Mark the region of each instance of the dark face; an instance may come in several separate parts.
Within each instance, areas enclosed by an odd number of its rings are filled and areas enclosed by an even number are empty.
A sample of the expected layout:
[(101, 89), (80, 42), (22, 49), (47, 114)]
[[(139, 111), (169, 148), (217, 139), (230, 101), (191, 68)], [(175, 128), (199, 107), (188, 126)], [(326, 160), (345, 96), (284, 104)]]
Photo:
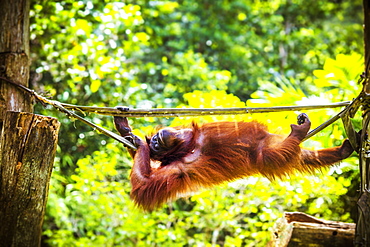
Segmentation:
[(167, 153), (173, 149), (178, 145), (185, 142), (187, 138), (191, 138), (191, 129), (183, 129), (179, 130), (172, 128), (165, 128), (160, 130), (150, 139), (150, 141), (149, 146), (152, 152), (156, 154), (162, 154)]

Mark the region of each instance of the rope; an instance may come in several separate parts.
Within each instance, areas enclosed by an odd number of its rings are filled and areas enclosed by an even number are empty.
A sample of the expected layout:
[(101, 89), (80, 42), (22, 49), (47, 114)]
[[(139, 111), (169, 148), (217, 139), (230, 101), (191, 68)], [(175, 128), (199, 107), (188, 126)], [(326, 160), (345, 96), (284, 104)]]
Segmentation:
[(107, 107), (99, 107), (83, 106), (67, 104), (61, 103), (61, 105), (67, 109), (93, 113), (103, 115), (116, 116), (136, 118), (143, 117), (190, 117), (199, 116), (222, 115), (238, 115), (242, 114), (265, 113), (275, 112), (292, 111), (313, 110), (318, 109), (343, 107), (351, 104), (350, 100), (343, 102), (321, 105), (293, 106), (266, 107), (256, 108), (186, 108), (168, 108), (136, 109), (132, 109), (128, 108), (124, 111), (115, 108)]
[(24, 86), (2, 77), (0, 77), (0, 79), (18, 87), (27, 92), (32, 96), (40, 103), (45, 106), (47, 104), (51, 105), (55, 108), (64, 113), (68, 116), (74, 118), (75, 118), (81, 121), (104, 134), (114, 139), (135, 150), (137, 149), (131, 142), (120, 136), (95, 124), (68, 110), (64, 107), (63, 108), (63, 104), (58, 101), (52, 100), (50, 100), (38, 94), (32, 90)]
[(144, 109), (133, 109), (127, 108), (123, 111), (119, 109), (110, 107), (102, 107), (82, 106), (63, 103), (53, 100), (49, 100), (30, 89), (22, 85), (16, 83), (4, 77), (0, 77), (0, 79), (20, 88), (36, 98), (36, 100), (43, 105), (49, 104), (69, 116), (77, 119), (98, 130), (102, 133), (136, 150), (136, 147), (130, 142), (124, 138), (112, 132), (94, 124), (76, 114), (70, 110), (93, 113), (103, 115), (127, 117), (133, 118), (146, 117), (190, 117), (199, 116), (222, 115), (234, 115), (260, 113), (264, 113), (290, 111), (297, 111), (345, 107), (347, 107), (336, 115), (307, 134), (303, 141), (306, 140), (341, 118), (345, 114), (352, 108), (356, 99), (352, 101), (347, 101), (329, 104), (321, 105), (291, 106), (268, 107), (254, 108), (176, 108)]

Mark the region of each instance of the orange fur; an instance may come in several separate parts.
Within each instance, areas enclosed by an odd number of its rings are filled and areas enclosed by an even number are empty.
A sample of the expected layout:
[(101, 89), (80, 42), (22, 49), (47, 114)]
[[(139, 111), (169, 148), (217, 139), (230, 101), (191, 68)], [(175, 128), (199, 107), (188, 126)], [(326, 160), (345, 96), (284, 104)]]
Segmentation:
[(348, 141), (343, 142), (343, 146), (315, 151), (302, 150), (299, 145), (309, 129), (310, 125), (308, 118), (303, 125), (292, 125), (292, 133), (286, 138), (268, 133), (266, 126), (256, 122), (222, 122), (208, 123), (201, 126), (195, 124), (191, 125), (192, 136), (181, 142), (170, 150), (155, 154), (158, 158), (162, 165), (157, 168), (153, 168), (153, 152), (150, 147), (150, 138), (146, 141), (137, 139), (138, 148), (137, 152), (131, 152), (134, 158), (134, 163), (131, 175), (132, 190), (131, 196), (137, 205), (145, 210), (151, 211), (167, 201), (175, 199), (185, 194), (196, 191), (200, 188), (213, 186), (224, 182), (231, 181), (244, 177), (259, 174), (271, 179), (284, 177), (295, 172), (311, 172), (317, 169), (332, 165), (349, 156), (353, 150)]

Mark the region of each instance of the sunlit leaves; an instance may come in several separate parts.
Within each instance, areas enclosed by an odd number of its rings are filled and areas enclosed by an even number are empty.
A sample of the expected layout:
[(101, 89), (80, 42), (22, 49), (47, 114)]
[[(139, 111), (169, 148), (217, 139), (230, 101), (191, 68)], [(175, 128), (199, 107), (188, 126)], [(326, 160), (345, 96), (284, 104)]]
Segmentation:
[[(362, 50), (362, 29), (356, 2), (342, 1), (335, 4), (324, 1), (260, 1), (222, 0), (180, 1), (112, 1), (108, 0), (56, 1), (34, 0), (31, 5), (31, 44), (32, 70), (42, 75), (42, 79), (30, 83), (38, 91), (48, 91), (55, 99), (68, 103), (103, 106), (125, 105), (137, 108), (164, 107), (260, 107), (328, 103), (352, 99), (358, 91), (357, 79), (362, 70), (361, 57), (350, 52)], [(62, 123), (57, 161), (51, 185), (45, 228), (48, 243), (53, 246), (183, 246), (185, 242), (190, 246), (264, 246), (269, 236), (269, 228), (284, 211), (297, 210), (332, 219), (349, 220), (348, 211), (340, 198), (351, 184), (351, 159), (336, 169), (329, 170), (331, 176), (299, 176), (285, 182), (276, 181), (272, 183), (263, 178), (249, 178), (204, 191), (188, 199), (178, 200), (152, 214), (146, 214), (135, 209), (129, 198), (130, 185), (128, 179), (131, 163), (122, 146), (98, 134), (89, 127), (77, 122), (73, 123), (62, 115), (52, 111), (40, 111), (46, 115), (56, 115)], [(135, 134), (143, 136), (152, 132), (158, 124), (186, 125), (193, 121), (202, 122), (220, 120), (257, 120), (266, 124), (272, 132), (288, 134), (298, 112), (247, 115), (166, 119), (151, 118), (129, 119)], [(329, 147), (340, 144), (345, 137), (341, 124), (336, 123), (303, 144), (311, 148)], [(340, 110), (308, 111), (313, 126), (317, 126)], [(113, 130), (112, 118), (89, 114), (84, 117)], [(324, 68), (315, 72), (316, 80), (312, 77), (312, 69)]]
[(359, 92), (361, 86), (357, 83), (363, 70), (363, 57), (359, 54), (353, 53), (349, 55), (342, 54), (338, 54), (335, 59), (328, 58), (325, 62), (323, 70), (315, 70), (313, 74), (317, 77), (314, 81), (316, 87), (326, 89), (326, 91), (329, 90), (328, 95), (330, 94), (334, 96), (340, 92), (342, 94), (337, 98), (339, 99), (345, 96), (349, 99), (354, 98)]
[(90, 87), (92, 93), (94, 93), (98, 91), (101, 85), (101, 81), (99, 80), (93, 80)]
[(160, 12), (164, 14), (172, 13), (179, 5), (177, 2), (167, 1), (157, 1), (152, 3), (153, 5), (153, 7), (157, 7)]
[[(184, 97), (187, 101), (187, 107), (196, 108), (234, 108), (232, 107), (241, 108), (246, 107), (245, 103), (240, 100), (239, 98), (232, 94), (228, 94), (224, 91), (218, 91), (214, 90), (209, 92), (204, 92), (198, 90), (184, 95)], [(232, 116), (228, 115), (224, 116), (219, 116), (204, 116), (196, 118), (198, 121), (202, 122), (223, 121), (221, 120), (236, 121), (247, 120), (248, 116), (242, 115), (238, 115)], [(175, 119), (172, 124), (176, 125), (180, 124), (183, 120), (179, 119)], [(187, 118), (187, 121), (191, 121), (195, 118)]]
[[(71, 24), (75, 31), (76, 35), (86, 35), (84, 36), (89, 37), (92, 31), (91, 26), (89, 22), (83, 19), (76, 19), (78, 20), (73, 20), (73, 22)], [(73, 32), (73, 29), (72, 30)]]

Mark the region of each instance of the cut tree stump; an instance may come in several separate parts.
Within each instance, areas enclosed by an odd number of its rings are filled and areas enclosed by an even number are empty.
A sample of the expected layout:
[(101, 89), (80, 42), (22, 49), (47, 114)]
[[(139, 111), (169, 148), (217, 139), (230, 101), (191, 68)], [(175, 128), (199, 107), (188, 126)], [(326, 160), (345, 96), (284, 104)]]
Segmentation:
[(349, 247), (354, 246), (355, 229), (356, 227), (354, 223), (346, 223), (319, 219), (303, 213), (295, 212), (288, 212), (281, 218), (277, 220), (273, 229), (271, 240), (267, 246), (272, 247), (290, 247), (303, 246), (326, 247)]
[(52, 171), (57, 144), (60, 123), (54, 118), (48, 117), (22, 112), (7, 112), (4, 119), (3, 126), (0, 137), (0, 246), (28, 247), (39, 246), (41, 238), (43, 220), (48, 193), (50, 177)]

